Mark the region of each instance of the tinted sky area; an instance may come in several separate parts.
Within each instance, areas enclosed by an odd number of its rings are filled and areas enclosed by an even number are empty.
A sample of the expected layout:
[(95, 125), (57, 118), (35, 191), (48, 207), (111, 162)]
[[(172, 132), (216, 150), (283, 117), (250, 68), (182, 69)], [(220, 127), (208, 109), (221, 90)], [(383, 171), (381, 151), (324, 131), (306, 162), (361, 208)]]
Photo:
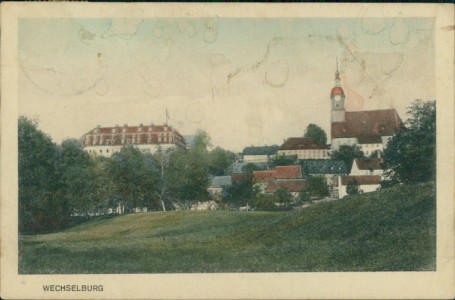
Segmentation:
[(198, 128), (208, 131), (214, 145), (237, 151), (246, 146), (280, 144), (287, 137), (303, 135), (305, 127), (312, 122), (325, 129), (329, 136), (330, 106), (330, 90), (333, 86), (337, 58), (347, 96), (348, 110), (396, 108), (403, 120), (407, 118), (405, 112), (411, 101), (417, 98), (426, 100), (435, 99), (434, 30), (433, 18), (359, 18), (355, 19), (289, 18), (135, 19), (20, 19), (19, 24), (18, 54), (20, 63), (19, 84), (19, 114), (37, 118), (41, 129), (58, 142), (68, 138), (77, 138), (96, 126), (132, 125), (165, 122), (165, 109), (169, 111), (169, 123), (183, 134), (194, 134)]

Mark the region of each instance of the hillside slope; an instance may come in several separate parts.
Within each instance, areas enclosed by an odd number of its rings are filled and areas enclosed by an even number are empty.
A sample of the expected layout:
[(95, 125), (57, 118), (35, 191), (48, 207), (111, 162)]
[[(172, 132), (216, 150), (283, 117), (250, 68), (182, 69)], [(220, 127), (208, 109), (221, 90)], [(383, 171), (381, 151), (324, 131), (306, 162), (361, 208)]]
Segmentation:
[(157, 273), (180, 272), (285, 272), (308, 271), (391, 271), (434, 270), (436, 262), (435, 192), (432, 183), (411, 186), (402, 186), (331, 202), (314, 205), (301, 211), (285, 212), (233, 212), (227, 211), (205, 212), (160, 212), (136, 214), (114, 217), (103, 217), (58, 233), (20, 237), (19, 271), (24, 274), (45, 273)]

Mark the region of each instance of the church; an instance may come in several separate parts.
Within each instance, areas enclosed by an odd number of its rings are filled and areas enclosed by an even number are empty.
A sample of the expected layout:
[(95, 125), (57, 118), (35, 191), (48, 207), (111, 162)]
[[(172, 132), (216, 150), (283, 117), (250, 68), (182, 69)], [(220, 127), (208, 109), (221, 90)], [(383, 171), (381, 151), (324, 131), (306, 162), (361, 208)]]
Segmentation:
[(330, 94), (331, 102), (331, 146), (332, 150), (338, 150), (341, 145), (358, 145), (367, 157), (382, 150), (386, 147), (388, 142), (403, 125), (403, 123), (395, 109), (390, 109), (363, 111), (346, 111), (345, 104), (346, 97), (341, 84), (340, 76), (337, 65), (335, 76), (335, 85), (332, 89)]

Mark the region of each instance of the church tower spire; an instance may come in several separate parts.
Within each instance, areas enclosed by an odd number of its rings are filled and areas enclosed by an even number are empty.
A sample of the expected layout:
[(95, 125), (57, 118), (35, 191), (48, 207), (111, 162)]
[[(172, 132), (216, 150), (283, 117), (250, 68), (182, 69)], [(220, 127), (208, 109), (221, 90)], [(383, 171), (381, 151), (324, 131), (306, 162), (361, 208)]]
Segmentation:
[(336, 61), (335, 83), (335, 87), (332, 88), (330, 96), (331, 98), (331, 122), (344, 122), (345, 118), (345, 95), (341, 85), (340, 75), (338, 67), (338, 58)]

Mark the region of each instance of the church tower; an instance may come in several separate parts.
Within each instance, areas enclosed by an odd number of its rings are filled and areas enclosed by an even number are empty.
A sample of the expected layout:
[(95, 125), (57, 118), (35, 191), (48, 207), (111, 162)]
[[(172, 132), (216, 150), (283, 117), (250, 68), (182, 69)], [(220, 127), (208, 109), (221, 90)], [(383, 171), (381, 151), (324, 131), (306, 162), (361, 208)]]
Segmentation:
[(337, 61), (337, 67), (335, 75), (335, 87), (332, 88), (330, 96), (331, 98), (331, 121), (332, 123), (337, 122), (344, 122), (345, 120), (345, 95), (343, 89), (342, 89), (339, 75), (338, 64), (338, 59)]

